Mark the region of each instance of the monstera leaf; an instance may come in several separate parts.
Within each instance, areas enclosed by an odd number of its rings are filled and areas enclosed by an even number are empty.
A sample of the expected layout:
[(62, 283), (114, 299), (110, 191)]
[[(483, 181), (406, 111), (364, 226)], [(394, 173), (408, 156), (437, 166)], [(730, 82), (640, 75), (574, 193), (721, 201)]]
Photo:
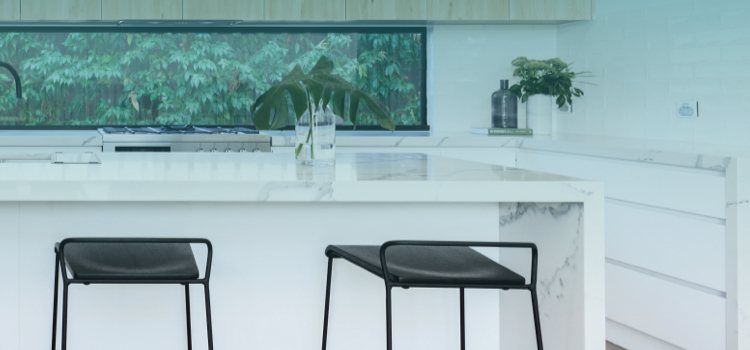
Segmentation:
[(305, 89), (301, 82), (306, 77), (298, 64), (280, 83), (270, 89), (258, 98), (251, 107), (251, 112), (253, 116), (253, 121), (256, 128), (262, 130), (277, 129), (286, 126), (289, 111), (285, 92), (288, 92), (297, 113), (297, 118), (300, 118), (308, 106), (308, 97)]
[(323, 55), (308, 74), (304, 74), (299, 65), (295, 66), (289, 74), (278, 84), (267, 91), (257, 99), (251, 107), (252, 118), (256, 128), (260, 130), (278, 129), (286, 126), (289, 115), (287, 92), (291, 100), (297, 120), (309, 109), (322, 103), (324, 111), (331, 103), (335, 115), (345, 118), (345, 110), (346, 96), (349, 95), (349, 113), (348, 117), (352, 124), (356, 124), (356, 118), (360, 104), (363, 100), (373, 114), (374, 113), (382, 127), (391, 131), (395, 130), (395, 124), (392, 118), (375, 98), (362, 91), (342, 77), (332, 73), (333, 63)]

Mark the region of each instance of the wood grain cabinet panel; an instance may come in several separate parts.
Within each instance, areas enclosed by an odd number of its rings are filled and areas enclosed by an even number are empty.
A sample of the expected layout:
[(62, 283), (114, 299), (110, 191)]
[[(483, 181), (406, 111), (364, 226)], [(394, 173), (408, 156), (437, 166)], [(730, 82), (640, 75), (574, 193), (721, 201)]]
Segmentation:
[(20, 0), (0, 0), (0, 20), (16, 20), (20, 19)]
[(183, 19), (190, 20), (208, 19), (213, 20), (247, 20), (258, 21), (264, 19), (264, 0), (183, 0)]
[(592, 13), (592, 0), (510, 0), (510, 20), (586, 20), (591, 19)]
[(153, 19), (176, 20), (182, 19), (182, 0), (102, 0), (102, 20), (109, 20), (132, 19)]
[(430, 20), (450, 20), (454, 21), (475, 20), (509, 20), (509, 0), (429, 0), (427, 3), (427, 18)]
[(284, 20), (346, 20), (346, 0), (266, 0), (265, 7), (265, 20), (277, 21)]
[(427, 0), (346, 0), (346, 20), (427, 20)]
[(52, 1), (46, 0), (21, 0), (21, 19), (26, 20), (101, 20), (101, 0), (56, 0)]

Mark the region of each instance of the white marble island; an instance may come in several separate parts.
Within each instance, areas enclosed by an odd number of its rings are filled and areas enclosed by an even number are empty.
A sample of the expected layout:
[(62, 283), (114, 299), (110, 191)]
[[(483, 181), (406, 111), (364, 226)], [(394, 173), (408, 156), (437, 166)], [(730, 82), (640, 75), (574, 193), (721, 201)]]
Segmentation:
[[(545, 349), (590, 350), (604, 348), (604, 283), (603, 195), (600, 183), (529, 171), (417, 154), (339, 154), (335, 168), (297, 167), (290, 154), (111, 154), (100, 154), (101, 164), (0, 163), (0, 219), (4, 223), (0, 243), (0, 262), (5, 267), (7, 282), (0, 286), (0, 340), (7, 349), (48, 349), (51, 324), (54, 242), (72, 236), (205, 237), (214, 243), (214, 260), (211, 281), (215, 348), (220, 349), (318, 349), (320, 342), (325, 284), (326, 258), (322, 252), (327, 244), (377, 244), (393, 239), (528, 241), (538, 244), (540, 257), (538, 289)], [(179, 286), (71, 286), (68, 346), (75, 349), (185, 348), (183, 295)], [(328, 349), (381, 349), (385, 347), (384, 295), (382, 281), (348, 263), (335, 264)], [(457, 349), (459, 343), (457, 290), (394, 290), (394, 349)], [(533, 349), (534, 345), (531, 305), (526, 291), (467, 291), (467, 347), (474, 349)], [(482, 251), (528, 278), (529, 253)], [(205, 349), (200, 287), (192, 287), (194, 348)]]

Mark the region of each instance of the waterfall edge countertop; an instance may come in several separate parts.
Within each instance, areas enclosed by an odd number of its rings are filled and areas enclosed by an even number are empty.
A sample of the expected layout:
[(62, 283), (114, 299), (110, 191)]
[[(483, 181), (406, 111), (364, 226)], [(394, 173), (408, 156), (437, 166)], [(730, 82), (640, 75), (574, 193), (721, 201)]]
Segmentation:
[(601, 190), (601, 183), (544, 173), (420, 154), (380, 154), (362, 153), (337, 155), (336, 167), (309, 167), (296, 165), (293, 156), (287, 153), (249, 154), (137, 153), (101, 153), (101, 164), (52, 164), (44, 162), (14, 163), (0, 163), (0, 201), (175, 201), (302, 202), (326, 201), (343, 202), (583, 202)]
[[(324, 251), (328, 244), (379, 244), (391, 240), (411, 240), (533, 242), (538, 248), (538, 297), (544, 343), (554, 350), (603, 350), (605, 342), (605, 254), (603, 186), (598, 182), (418, 153), (338, 153), (335, 167), (296, 166), (293, 153), (109, 153), (97, 154), (102, 164), (53, 164), (49, 159), (0, 163), (0, 257), (9, 275), (0, 288), (6, 307), (0, 316), (0, 339), (18, 340), (2, 349), (38, 349), (49, 345), (49, 328), (35, 326), (49, 323), (51, 307), (55, 242), (68, 237), (206, 237), (215, 249), (211, 287), (215, 341), (224, 349), (307, 349), (320, 343), (327, 266)], [(122, 348), (169, 348), (184, 337), (184, 327), (165, 326), (164, 317), (185, 317), (185, 305), (179, 288), (142, 292), (122, 287), (100, 292), (100, 288), (79, 287), (70, 294), (89, 305), (70, 315), (69, 346), (81, 350), (105, 349), (117, 338)], [(359, 299), (333, 298), (331, 306), (331, 350), (349, 349), (378, 350), (385, 346), (381, 281), (358, 269), (350, 270), (338, 263), (331, 295), (347, 294)], [(394, 292), (394, 341), (401, 348), (455, 349), (459, 331), (458, 296), (456, 289)], [(514, 348), (534, 349), (535, 339), (528, 293), (468, 291), (466, 314), (474, 348), (497, 349), (503, 344), (514, 344)], [(529, 279), (530, 252), (494, 250), (486, 254)], [(194, 331), (206, 326), (201, 315), (193, 316)], [(140, 333), (138, 337), (128, 337), (127, 326)]]

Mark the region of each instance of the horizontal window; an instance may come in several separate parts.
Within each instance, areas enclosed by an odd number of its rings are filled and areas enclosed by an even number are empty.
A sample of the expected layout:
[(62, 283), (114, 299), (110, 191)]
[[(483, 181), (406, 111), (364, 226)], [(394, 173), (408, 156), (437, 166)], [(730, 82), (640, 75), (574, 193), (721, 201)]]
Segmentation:
[[(304, 72), (308, 72), (322, 55), (334, 61), (334, 71), (386, 105), (400, 130), (426, 130), (425, 74), (426, 28), (359, 28), (347, 27), (325, 28), (308, 27), (290, 28), (170, 28), (107, 27), (87, 28), (59, 27), (54, 28), (16, 28), (0, 32), (0, 61), (9, 63), (18, 70), (22, 81), (23, 100), (16, 99), (12, 76), (0, 67), (0, 127), (46, 127), (87, 128), (111, 125), (252, 125), (250, 107), (258, 96), (277, 83), (296, 65), (300, 65)], [(380, 129), (377, 120), (363, 104), (354, 125), (346, 118), (340, 119), (341, 129), (354, 128), (361, 130)]]

